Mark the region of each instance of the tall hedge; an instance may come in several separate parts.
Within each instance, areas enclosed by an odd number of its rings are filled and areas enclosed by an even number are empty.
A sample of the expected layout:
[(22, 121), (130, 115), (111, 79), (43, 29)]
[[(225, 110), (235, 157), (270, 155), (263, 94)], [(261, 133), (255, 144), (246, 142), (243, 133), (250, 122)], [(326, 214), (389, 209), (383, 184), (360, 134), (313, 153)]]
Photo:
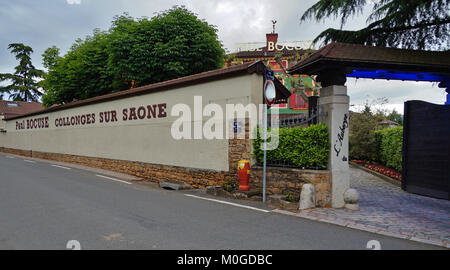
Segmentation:
[(400, 172), (402, 171), (402, 156), (403, 134), (403, 127), (398, 127), (394, 128), (380, 130), (375, 132), (375, 136), (377, 147), (377, 158), (379, 162), (383, 164)]
[[(308, 127), (280, 128), (279, 131), (279, 146), (274, 150), (267, 151), (267, 160), (269, 163), (282, 162), (288, 162), (300, 168), (317, 168), (324, 169), (327, 167), (330, 145), (328, 137), (328, 130), (325, 124), (319, 124)], [(263, 141), (258, 131), (257, 137), (253, 142), (253, 154), (259, 164), (263, 163), (263, 151), (261, 148), (261, 144)]]

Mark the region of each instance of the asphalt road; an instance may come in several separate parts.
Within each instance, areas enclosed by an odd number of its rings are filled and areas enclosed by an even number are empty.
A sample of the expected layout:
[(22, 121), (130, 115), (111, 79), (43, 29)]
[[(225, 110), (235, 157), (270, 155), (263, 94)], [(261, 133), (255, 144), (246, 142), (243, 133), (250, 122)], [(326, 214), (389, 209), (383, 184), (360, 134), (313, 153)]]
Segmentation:
[[(53, 167), (51, 163), (35, 161), (30, 162), (23, 158), (0, 154), (0, 249), (49, 249), (64, 250), (69, 240), (78, 240), (82, 249), (256, 249), (366, 249), (366, 245), (369, 240), (378, 240), (381, 244), (382, 249), (439, 249), (438, 247), (402, 240), (309, 220), (209, 201), (189, 196), (182, 192), (168, 191), (146, 184), (133, 182), (129, 184), (100, 177), (94, 172), (73, 168)], [(261, 204), (252, 204), (260, 209), (267, 209)]]

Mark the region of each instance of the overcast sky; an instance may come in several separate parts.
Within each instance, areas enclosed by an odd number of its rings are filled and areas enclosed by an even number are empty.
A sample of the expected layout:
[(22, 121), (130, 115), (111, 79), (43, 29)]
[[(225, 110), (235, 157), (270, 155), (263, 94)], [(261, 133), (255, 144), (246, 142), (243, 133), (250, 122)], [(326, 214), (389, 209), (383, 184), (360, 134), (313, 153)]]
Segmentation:
[[(0, 73), (12, 72), (17, 63), (14, 57), (7, 49), (8, 44), (20, 42), (30, 46), (34, 49), (33, 62), (36, 67), (43, 69), (41, 55), (46, 48), (56, 45), (63, 54), (68, 50), (75, 39), (90, 35), (95, 28), (108, 29), (114, 16), (127, 12), (133, 17), (152, 16), (157, 12), (168, 9), (174, 5), (184, 5), (210, 24), (216, 25), (219, 31), (219, 37), (227, 50), (234, 51), (236, 43), (257, 42), (265, 42), (265, 34), (271, 32), (272, 28), (271, 20), (277, 20), (277, 30), (280, 41), (312, 40), (322, 31), (330, 27), (339, 28), (339, 20), (329, 19), (323, 22), (308, 21), (300, 24), (299, 19), (305, 10), (317, 1), (314, 0), (195, 0), (41, 0), (0, 0)], [(354, 79), (348, 79), (347, 84), (352, 105), (361, 105), (365, 101), (385, 97), (389, 99), (389, 104), (386, 108), (394, 108), (403, 113), (403, 102), (407, 100), (419, 99), (439, 104), (443, 104), (445, 100), (445, 91), (430, 83), (405, 82), (376, 80)], [(353, 30), (364, 27), (366, 15), (350, 18), (344, 28)], [(371, 10), (371, 4), (368, 4), (365, 14)]]

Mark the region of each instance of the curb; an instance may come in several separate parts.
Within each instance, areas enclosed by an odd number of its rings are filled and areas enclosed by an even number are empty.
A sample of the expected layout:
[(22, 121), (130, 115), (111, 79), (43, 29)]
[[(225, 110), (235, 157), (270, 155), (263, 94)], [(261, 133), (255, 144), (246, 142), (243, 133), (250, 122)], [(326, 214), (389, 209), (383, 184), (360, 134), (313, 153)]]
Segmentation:
[(446, 248), (450, 250), (450, 244), (449, 242), (436, 239), (428, 239), (419, 237), (416, 235), (408, 235), (395, 232), (373, 226), (359, 224), (354, 222), (336, 219), (331, 220), (323, 216), (318, 217), (318, 216), (309, 215), (304, 213), (295, 213), (278, 209), (276, 209), (271, 212), (275, 213), (297, 217), (306, 219), (335, 225), (349, 228), (367, 232), (373, 233), (390, 237), (418, 242), (424, 244), (432, 245)]

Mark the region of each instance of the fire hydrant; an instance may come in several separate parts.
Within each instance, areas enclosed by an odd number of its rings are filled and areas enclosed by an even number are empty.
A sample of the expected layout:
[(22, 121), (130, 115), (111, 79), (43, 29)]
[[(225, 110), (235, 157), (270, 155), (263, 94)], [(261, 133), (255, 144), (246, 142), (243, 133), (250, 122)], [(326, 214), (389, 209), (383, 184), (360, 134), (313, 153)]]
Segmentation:
[(250, 172), (250, 165), (248, 160), (240, 160), (238, 164), (238, 174), (240, 182), (239, 189), (241, 191), (246, 191), (250, 190), (249, 184)]

